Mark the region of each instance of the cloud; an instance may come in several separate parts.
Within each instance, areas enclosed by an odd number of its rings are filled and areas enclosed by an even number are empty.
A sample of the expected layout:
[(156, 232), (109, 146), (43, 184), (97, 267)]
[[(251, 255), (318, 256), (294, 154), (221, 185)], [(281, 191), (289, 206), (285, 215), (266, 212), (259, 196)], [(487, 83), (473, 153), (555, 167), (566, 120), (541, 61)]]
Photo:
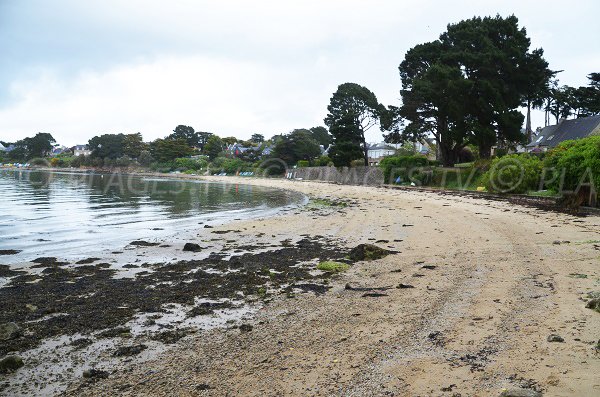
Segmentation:
[[(417, 44), (437, 38), (449, 23), (477, 15), (516, 14), (527, 28), (535, 47), (542, 46), (552, 69), (566, 69), (560, 76), (562, 84), (585, 84), (585, 75), (597, 69), (599, 55), (593, 51), (600, 29), (594, 19), (600, 8), (595, 1), (575, 1), (571, 7), (585, 12), (563, 13), (561, 1), (547, 1), (543, 7), (523, 1), (459, 1), (441, 4), (433, 1), (335, 0), (325, 1), (236, 1), (180, 0), (167, 3), (158, 0), (94, 1), (57, 0), (51, 3), (42, 0), (0, 1), (0, 45), (4, 55), (0, 60), (0, 139), (12, 141), (43, 131), (51, 132), (63, 144), (85, 143), (93, 134), (112, 132), (142, 132), (147, 140), (166, 135), (178, 124), (188, 124), (197, 129), (246, 138), (256, 131), (268, 135), (321, 124), (332, 92), (342, 82), (354, 82), (368, 86), (384, 104), (398, 104), (400, 84), (397, 68), (407, 50)], [(374, 130), (369, 135), (369, 141), (381, 140), (381, 134)], [(534, 119), (534, 127), (544, 119), (538, 113)]]

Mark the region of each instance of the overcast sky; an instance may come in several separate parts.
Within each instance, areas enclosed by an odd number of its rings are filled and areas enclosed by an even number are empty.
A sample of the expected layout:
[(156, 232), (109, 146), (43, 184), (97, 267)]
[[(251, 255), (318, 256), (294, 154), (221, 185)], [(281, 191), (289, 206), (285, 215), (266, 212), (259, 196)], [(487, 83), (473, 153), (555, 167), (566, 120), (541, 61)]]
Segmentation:
[[(565, 70), (559, 76), (561, 83), (577, 86), (587, 84), (586, 74), (600, 71), (600, 25), (597, 21), (600, 9), (598, 0), (564, 2), (549, 0), (542, 2), (522, 0), (482, 1), (384, 1), (328, 0), (276, 1), (178, 0), (164, 1), (142, 0), (0, 0), (0, 140), (13, 141), (42, 132), (51, 132), (60, 144), (71, 145), (85, 143), (96, 134), (141, 132), (147, 141), (169, 134), (179, 123), (223, 136), (247, 138), (254, 132), (267, 136), (322, 124), (330, 97), (340, 83), (353, 82), (366, 86), (374, 92), (382, 103), (398, 105), (401, 84), (397, 69), (407, 50), (417, 44), (436, 39), (448, 24), (475, 16), (515, 14), (527, 29), (533, 47), (542, 47), (552, 70)], [(381, 132), (372, 129), (367, 140), (381, 141)], [(533, 127), (543, 124), (543, 114), (535, 114)]]

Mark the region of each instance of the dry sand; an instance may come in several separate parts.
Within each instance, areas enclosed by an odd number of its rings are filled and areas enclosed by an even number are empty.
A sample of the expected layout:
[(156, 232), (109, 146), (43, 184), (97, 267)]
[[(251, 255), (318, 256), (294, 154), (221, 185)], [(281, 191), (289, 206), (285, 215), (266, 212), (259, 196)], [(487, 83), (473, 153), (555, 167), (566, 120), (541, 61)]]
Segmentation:
[[(281, 295), (258, 312), (251, 333), (234, 329), (209, 331), (182, 340), (178, 346), (152, 361), (113, 375), (107, 379), (71, 387), (70, 396), (305, 396), (312, 395), (379, 396), (498, 396), (505, 387), (519, 386), (543, 391), (545, 396), (600, 396), (600, 354), (594, 347), (600, 338), (600, 314), (584, 307), (587, 292), (600, 290), (600, 242), (600, 217), (582, 218), (480, 199), (367, 187), (345, 186), (311, 182), (234, 178), (209, 179), (291, 189), (313, 196), (350, 199), (359, 203), (336, 215), (311, 217), (307, 212), (288, 213), (267, 219), (234, 222), (235, 228), (275, 235), (278, 240), (303, 234), (333, 236), (345, 240), (349, 246), (370, 242), (399, 252), (376, 261), (359, 263), (335, 279), (331, 291), (319, 296), (309, 293), (290, 298)], [(363, 296), (365, 292), (343, 288), (348, 283), (353, 287), (392, 287), (376, 297)], [(564, 343), (546, 341), (550, 333), (564, 337)], [(398, 289), (400, 283), (415, 287)]]

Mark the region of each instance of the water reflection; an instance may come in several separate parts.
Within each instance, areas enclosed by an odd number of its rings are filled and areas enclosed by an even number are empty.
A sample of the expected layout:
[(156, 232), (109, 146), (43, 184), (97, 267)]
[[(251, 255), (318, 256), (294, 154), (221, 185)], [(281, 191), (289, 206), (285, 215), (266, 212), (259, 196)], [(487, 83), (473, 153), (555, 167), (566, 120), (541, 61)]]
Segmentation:
[(0, 262), (30, 259), (42, 254), (62, 257), (79, 256), (98, 248), (99, 243), (103, 248), (116, 247), (134, 239), (160, 237), (194, 227), (209, 217), (239, 217), (300, 202), (304, 197), (286, 191), (241, 185), (170, 179), (150, 179), (121, 174), (94, 174), (0, 170), (0, 249), (21, 249), (25, 251), (14, 257), (0, 257)]

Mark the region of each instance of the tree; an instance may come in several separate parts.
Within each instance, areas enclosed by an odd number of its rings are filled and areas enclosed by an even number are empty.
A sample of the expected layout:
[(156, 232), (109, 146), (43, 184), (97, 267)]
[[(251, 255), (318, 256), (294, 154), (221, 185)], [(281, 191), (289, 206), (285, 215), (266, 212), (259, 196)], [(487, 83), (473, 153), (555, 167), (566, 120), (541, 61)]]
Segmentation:
[(147, 146), (143, 141), (143, 136), (139, 133), (125, 135), (123, 139), (123, 154), (130, 157), (136, 159), (141, 155), (142, 151), (147, 150)]
[(272, 157), (283, 160), (287, 165), (292, 166), (296, 164), (299, 160), (311, 160), (321, 155), (321, 151), (319, 145), (313, 138), (311, 132), (305, 129), (297, 129), (287, 134), (282, 136), (276, 143), (272, 153)]
[[(401, 134), (397, 127), (387, 139), (393, 139), (417, 141), (431, 134), (435, 139), (439, 157), (445, 165), (453, 165), (459, 152), (469, 143), (477, 145), (481, 158), (489, 158), (492, 146), (499, 144), (523, 143), (526, 137), (520, 132), (524, 116), (517, 110), (521, 104), (534, 101), (544, 90), (550, 77), (554, 72), (549, 71), (541, 49), (529, 52), (530, 42), (525, 29), (518, 26), (518, 19), (514, 16), (504, 18), (498, 16), (482, 18), (477, 17), (450, 25), (437, 41), (419, 45), (409, 50), (399, 68), (402, 81), (402, 107), (398, 109), (398, 115), (409, 122)], [(388, 120), (398, 118), (387, 116)]]
[(219, 137), (213, 134), (209, 139), (204, 148), (204, 153), (208, 156), (211, 161), (217, 158), (222, 151), (223, 151), (225, 146), (223, 140)]
[(194, 150), (189, 146), (188, 142), (183, 139), (158, 139), (150, 144), (150, 151), (153, 158), (161, 162), (173, 161), (176, 158), (190, 156)]
[(326, 128), (322, 126), (317, 126), (319, 127), (314, 127), (310, 129), (311, 134), (312, 132), (313, 139), (314, 139), (321, 145), (322, 145), (326, 150), (333, 141), (333, 137), (331, 136)]
[(190, 126), (182, 125), (178, 125), (173, 131), (173, 133), (167, 136), (165, 139), (170, 140), (185, 140), (190, 147), (195, 147), (200, 145), (200, 138), (199, 133), (195, 132), (194, 128)]
[(237, 138), (233, 137), (224, 137), (226, 138), (222, 138), (222, 140), (225, 145), (229, 145), (234, 144), (238, 142)]
[(146, 167), (150, 166), (154, 159), (153, 159), (151, 154), (149, 150), (143, 150), (140, 154), (138, 158), (138, 161), (140, 165)]
[[(365, 137), (365, 132), (378, 123), (381, 115), (386, 110), (377, 100), (376, 95), (366, 88), (354, 83), (345, 83), (340, 85), (331, 98), (328, 108), (328, 115), (324, 120), (334, 138), (333, 146), (338, 145), (337, 152), (341, 150), (347, 150), (353, 146), (357, 146), (362, 149), (365, 165), (368, 165), (368, 149)], [(350, 150), (355, 153), (355, 149)]]
[(48, 133), (43, 133), (39, 132), (33, 137), (27, 137), (15, 144), (16, 148), (17, 152), (13, 156), (22, 158), (22, 160), (25, 160), (33, 158), (44, 157), (50, 153), (56, 140)]
[(105, 159), (108, 158), (113, 160), (123, 156), (124, 152), (124, 146), (125, 134), (104, 134), (99, 136), (96, 136), (89, 140), (88, 145), (92, 153), (92, 157)]
[(265, 140), (264, 136), (260, 134), (256, 133), (252, 135), (250, 139), (250, 142), (257, 144), (263, 143)]

